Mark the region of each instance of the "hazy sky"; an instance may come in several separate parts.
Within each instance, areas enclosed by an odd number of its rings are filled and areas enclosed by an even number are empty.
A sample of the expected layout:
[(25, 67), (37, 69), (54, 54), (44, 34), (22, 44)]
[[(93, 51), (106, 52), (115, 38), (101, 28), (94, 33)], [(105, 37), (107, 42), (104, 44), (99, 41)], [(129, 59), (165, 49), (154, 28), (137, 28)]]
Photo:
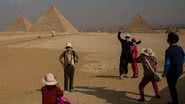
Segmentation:
[(159, 24), (185, 24), (185, 0), (0, 0), (0, 30), (1, 30), (5, 29), (8, 25), (14, 21), (17, 16), (22, 14), (32, 21), (33, 23), (40, 17), (42, 13), (48, 9), (53, 3), (71, 23), (77, 27), (96, 26), (104, 26), (123, 25), (128, 24), (128, 23), (135, 15), (139, 14), (143, 16), (149, 23), (154, 25)]

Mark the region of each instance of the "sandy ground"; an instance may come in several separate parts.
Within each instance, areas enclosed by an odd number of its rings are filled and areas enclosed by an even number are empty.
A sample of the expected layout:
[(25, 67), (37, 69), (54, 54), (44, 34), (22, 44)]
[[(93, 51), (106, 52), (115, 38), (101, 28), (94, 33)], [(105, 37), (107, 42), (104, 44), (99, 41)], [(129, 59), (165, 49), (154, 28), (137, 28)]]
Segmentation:
[[(58, 57), (64, 49), (66, 41), (69, 41), (73, 43), (74, 49), (78, 51), (80, 58), (80, 62), (76, 65), (75, 78), (75, 92), (73, 93), (65, 92), (65, 96), (72, 100), (73, 104), (135, 104), (139, 103), (135, 100), (139, 98), (138, 85), (142, 77), (143, 70), (140, 65), (139, 72), (139, 79), (134, 79), (128, 78), (124, 80), (120, 80), (118, 76), (118, 70), (120, 51), (121, 47), (119, 42), (117, 39), (117, 34), (103, 33), (86, 33), (66, 34), (62, 34), (58, 33), (56, 37), (52, 37), (48, 34), (14, 33), (0, 33), (0, 58), (1, 56), (0, 64), (1, 68), (0, 73), (0, 104), (41, 104), (41, 94), (40, 89), (42, 86), (41, 79), (45, 73), (50, 72), (54, 73), (58, 80), (60, 85), (63, 86), (63, 67), (58, 61)], [(138, 39), (142, 40), (142, 43), (139, 47), (140, 49), (144, 47), (151, 47), (155, 52), (159, 62), (158, 69), (162, 71), (162, 67), (164, 63), (164, 54), (165, 50), (168, 46), (166, 42), (166, 34), (131, 34)], [(165, 78), (159, 84), (161, 99), (155, 99), (153, 89), (150, 83), (145, 89), (146, 99), (148, 104), (163, 104), (167, 103), (170, 99)], [(185, 94), (184, 85), (185, 77), (182, 77), (179, 82), (178, 85), (180, 103), (185, 104), (184, 98)], [(184, 42), (185, 36), (180, 36), (181, 41), (179, 43), (185, 50), (185, 44)], [(132, 71), (129, 65), (129, 72), (128, 76), (131, 77), (132, 75)], [(42, 38), (38, 38), (39, 35)]]

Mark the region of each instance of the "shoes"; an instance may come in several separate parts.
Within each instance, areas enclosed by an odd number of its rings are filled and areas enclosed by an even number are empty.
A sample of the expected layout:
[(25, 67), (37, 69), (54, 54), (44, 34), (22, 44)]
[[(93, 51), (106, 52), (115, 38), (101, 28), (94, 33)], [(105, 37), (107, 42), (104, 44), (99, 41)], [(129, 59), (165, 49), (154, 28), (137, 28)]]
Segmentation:
[(154, 97), (160, 99), (161, 98), (160, 95), (157, 95)]
[(138, 99), (137, 101), (141, 102), (145, 102), (145, 99)]
[(177, 104), (179, 103), (169, 102), (167, 103), (170, 104)]
[(120, 77), (120, 79), (129, 78), (125, 75), (127, 74), (122, 74)]
[(72, 89), (69, 90), (70, 92), (74, 92), (74, 90)]
[(130, 78), (138, 78), (138, 76), (133, 76)]

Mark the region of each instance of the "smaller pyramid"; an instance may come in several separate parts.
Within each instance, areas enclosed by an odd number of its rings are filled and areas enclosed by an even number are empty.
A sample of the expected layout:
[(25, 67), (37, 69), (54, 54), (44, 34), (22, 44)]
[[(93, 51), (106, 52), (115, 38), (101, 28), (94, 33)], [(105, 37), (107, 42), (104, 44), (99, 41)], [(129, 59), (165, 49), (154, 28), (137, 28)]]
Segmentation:
[(52, 5), (37, 21), (34, 26), (33, 29), (34, 32), (49, 32), (53, 31), (60, 32), (75, 32), (79, 31), (59, 12), (59, 10), (57, 10), (55, 6)]
[(178, 29), (174, 26), (168, 26), (165, 32), (165, 33), (174, 32), (176, 32), (174, 33), (178, 32)]
[(28, 19), (23, 16), (20, 16), (16, 18), (18, 19), (14, 20), (16, 21), (12, 23), (5, 31), (10, 32), (26, 32), (31, 31), (33, 25), (32, 24)]
[(138, 15), (134, 17), (131, 23), (129, 23), (127, 28), (126, 31), (126, 32), (137, 33), (149, 33), (154, 32), (154, 31), (150, 25), (144, 20), (142, 16)]

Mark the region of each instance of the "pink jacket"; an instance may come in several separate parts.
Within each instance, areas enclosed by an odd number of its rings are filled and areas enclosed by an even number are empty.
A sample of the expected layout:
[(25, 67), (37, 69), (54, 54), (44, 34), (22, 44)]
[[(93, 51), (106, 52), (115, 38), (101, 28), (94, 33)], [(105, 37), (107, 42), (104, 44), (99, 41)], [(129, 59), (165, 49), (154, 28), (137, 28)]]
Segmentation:
[(137, 46), (131, 46), (131, 51), (133, 52), (132, 57), (134, 60), (135, 63), (136, 61), (135, 60), (138, 56), (138, 52), (139, 54), (138, 50), (139, 50)]

